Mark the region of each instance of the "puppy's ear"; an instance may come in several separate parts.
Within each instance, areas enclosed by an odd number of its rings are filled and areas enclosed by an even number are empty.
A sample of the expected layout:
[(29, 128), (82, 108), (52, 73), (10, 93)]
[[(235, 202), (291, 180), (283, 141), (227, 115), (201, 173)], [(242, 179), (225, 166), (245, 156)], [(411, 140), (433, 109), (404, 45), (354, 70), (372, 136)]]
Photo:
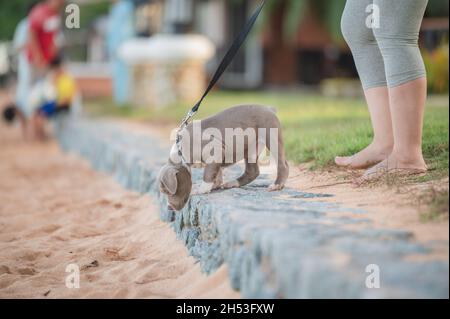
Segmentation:
[(160, 187), (166, 190), (167, 190), (168, 194), (172, 195), (176, 195), (175, 194), (177, 190), (177, 180), (176, 175), (178, 171), (173, 167), (171, 166), (166, 165), (161, 169), (159, 177), (160, 185)]

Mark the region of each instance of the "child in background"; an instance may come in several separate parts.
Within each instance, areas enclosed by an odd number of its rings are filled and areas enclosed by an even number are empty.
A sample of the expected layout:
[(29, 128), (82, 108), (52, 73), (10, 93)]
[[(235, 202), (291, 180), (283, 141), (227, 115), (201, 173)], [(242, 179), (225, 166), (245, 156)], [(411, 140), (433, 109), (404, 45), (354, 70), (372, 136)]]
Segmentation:
[(27, 120), (24, 115), (24, 111), (26, 107), (26, 102), (31, 89), (31, 82), (30, 67), (27, 55), (27, 48), (29, 24), (28, 16), (37, 3), (37, 1), (33, 1), (27, 11), (27, 16), (20, 21), (15, 30), (13, 41), (13, 47), (18, 57), (17, 74), (17, 82), (15, 98), (15, 108), (13, 107), (8, 111), (15, 114), (16, 114), (21, 124), (23, 136), (26, 140), (28, 134), (27, 127)]
[(74, 80), (71, 75), (64, 70), (61, 59), (57, 57), (50, 63), (50, 71), (45, 80), (38, 82), (33, 89), (31, 93), (28, 105), (29, 109), (28, 111), (31, 121), (32, 130), (35, 137), (41, 140), (46, 138), (45, 129), (45, 124), (48, 119), (59, 113), (67, 112), (70, 108), (74, 100), (76, 93), (76, 85)]
[(26, 105), (31, 88), (31, 82), (30, 67), (27, 55), (27, 48), (29, 24), (28, 15), (37, 3), (37, 1), (33, 1), (27, 11), (26, 17), (21, 20), (16, 27), (14, 34), (12, 45), (17, 57), (17, 81), (14, 101), (8, 101), (8, 105), (3, 109), (3, 117), (7, 123), (12, 123), (16, 117), (19, 119), (24, 139), (27, 139), (28, 135), (28, 130), (27, 119), (25, 115), (26, 109)]

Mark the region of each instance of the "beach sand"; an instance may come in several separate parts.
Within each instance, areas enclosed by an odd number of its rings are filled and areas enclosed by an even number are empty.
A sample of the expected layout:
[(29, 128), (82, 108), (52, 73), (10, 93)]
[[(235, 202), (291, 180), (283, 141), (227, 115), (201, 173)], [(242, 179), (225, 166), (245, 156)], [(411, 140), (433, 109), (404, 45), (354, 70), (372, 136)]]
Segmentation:
[[(239, 294), (231, 289), (227, 275), (227, 270), (224, 266), (210, 276), (202, 274), (196, 260), (189, 256), (183, 243), (178, 240), (169, 225), (160, 221), (157, 208), (150, 197), (124, 190), (109, 176), (93, 171), (87, 163), (78, 157), (61, 153), (55, 142), (37, 143), (23, 143), (18, 127), (7, 127), (0, 125), (0, 298), (240, 298)], [(72, 274), (65, 271), (68, 264), (75, 264), (80, 270), (80, 288), (66, 288), (66, 277)]]

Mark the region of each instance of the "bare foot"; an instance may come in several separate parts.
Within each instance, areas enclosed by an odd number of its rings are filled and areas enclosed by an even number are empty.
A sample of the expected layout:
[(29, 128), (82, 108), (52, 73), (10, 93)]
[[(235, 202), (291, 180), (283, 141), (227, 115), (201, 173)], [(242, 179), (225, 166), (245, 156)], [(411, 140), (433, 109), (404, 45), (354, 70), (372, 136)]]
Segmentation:
[(396, 176), (406, 176), (411, 175), (422, 174), (427, 171), (427, 167), (423, 159), (419, 159), (415, 161), (402, 161), (393, 153), (386, 159), (378, 164), (367, 170), (361, 177), (354, 180), (354, 185), (360, 186), (368, 182), (377, 180), (384, 176), (388, 174), (392, 174)]
[(203, 181), (200, 185), (195, 187), (193, 191), (192, 190), (191, 195), (201, 195), (208, 194), (212, 191), (213, 185), (215, 183), (207, 183)]
[(269, 186), (268, 189), (269, 192), (279, 191), (283, 189), (284, 187), (284, 185), (278, 184), (273, 184)]
[(212, 191), (217, 190), (222, 188), (223, 181), (223, 177), (222, 170), (220, 170), (214, 182), (212, 189)]
[(344, 157), (336, 156), (335, 161), (336, 165), (355, 169), (363, 169), (368, 168), (383, 161), (392, 151), (392, 147), (388, 146), (379, 146), (374, 143), (372, 143), (361, 151), (351, 156)]
[(238, 181), (236, 180), (232, 181), (231, 181), (224, 184), (222, 186), (223, 189), (227, 189), (238, 188), (240, 186)]

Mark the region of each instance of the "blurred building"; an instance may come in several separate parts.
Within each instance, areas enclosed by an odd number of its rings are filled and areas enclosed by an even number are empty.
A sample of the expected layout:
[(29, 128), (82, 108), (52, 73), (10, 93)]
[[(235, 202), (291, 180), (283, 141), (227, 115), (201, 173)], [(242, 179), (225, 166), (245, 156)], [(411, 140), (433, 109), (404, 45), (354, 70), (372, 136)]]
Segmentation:
[[(238, 54), (230, 67), (221, 80), (221, 86), (225, 88), (241, 89), (256, 88), (262, 86), (287, 86), (308, 85), (315, 86), (320, 84), (322, 80), (330, 78), (356, 78), (357, 75), (352, 56), (345, 42), (334, 37), (321, 19), (313, 6), (307, 6), (306, 11), (298, 26), (293, 38), (287, 41), (283, 33), (283, 25), (289, 9), (287, 0), (278, 0), (279, 4), (277, 8), (270, 12), (269, 18), (264, 21), (265, 25), (253, 34), (247, 41), (246, 45)], [(213, 41), (217, 48), (216, 58), (209, 65), (210, 72), (214, 71), (215, 67), (228, 48), (230, 44), (240, 31), (255, 8), (261, 2), (257, 0), (235, 1), (219, 0), (155, 0), (147, 2), (159, 5), (165, 13), (161, 28), (165, 32), (194, 32), (203, 34)], [(421, 47), (432, 50), (449, 39), (448, 6), (447, 5), (446, 12), (440, 12), (440, 18), (426, 17), (423, 24), (421, 38)], [(174, 28), (168, 28), (167, 23), (177, 15), (181, 16), (181, 23)]]
[[(289, 8), (287, 0), (278, 0), (278, 6), (271, 12), (262, 29), (262, 40), (254, 37), (249, 40), (245, 49), (240, 52), (222, 82), (222, 86), (230, 88), (249, 88), (261, 86), (276, 86), (319, 85), (324, 79), (335, 78), (356, 78), (357, 74), (353, 59), (348, 47), (342, 38), (337, 39), (331, 33), (317, 12), (317, 8), (311, 5), (307, 5), (302, 18), (292, 39), (287, 40), (283, 30)], [(206, 35), (215, 42), (219, 49), (220, 57), (241, 29), (249, 16), (260, 1), (256, 0), (240, 1), (210, 0), (208, 1), (194, 1), (194, 16), (193, 29)], [(421, 46), (430, 51), (441, 45), (444, 40), (448, 43), (449, 30), (448, 9), (448, 4), (444, 12), (440, 12), (438, 18), (429, 15), (424, 19), (421, 35)]]
[[(287, 6), (288, 0), (278, 0), (278, 4), (264, 20), (260, 18), (258, 23), (264, 22), (264, 25), (257, 27), (220, 81), (220, 86), (224, 88), (241, 89), (248, 89), (266, 86), (277, 86), (282, 87), (303, 85), (314, 86), (319, 85), (324, 79), (335, 78), (357, 78), (352, 56), (345, 42), (336, 38), (324, 24), (313, 6), (308, 7), (292, 38), (288, 42), (283, 34), (283, 25), (287, 18), (289, 7)], [(207, 65), (208, 73), (212, 74), (231, 43), (240, 31), (260, 0), (133, 0), (135, 8), (135, 25), (136, 37), (150, 37), (156, 34), (165, 33), (173, 34), (196, 33), (204, 35), (215, 44), (217, 54)], [(108, 58), (105, 47), (105, 27), (107, 15), (98, 18), (84, 30), (73, 32), (67, 37), (71, 42), (71, 50), (79, 62), (74, 64), (74, 70), (86, 78), (86, 89), (93, 89), (95, 85), (87, 80), (89, 74), (97, 76), (98, 87), (104, 94), (108, 94)], [(428, 50), (433, 50), (445, 40), (448, 42), (449, 29), (448, 22), (448, 4), (445, 12), (438, 12), (439, 18), (429, 16), (425, 18), (422, 29), (421, 46)], [(96, 0), (96, 2), (112, 3), (107, 0)]]

